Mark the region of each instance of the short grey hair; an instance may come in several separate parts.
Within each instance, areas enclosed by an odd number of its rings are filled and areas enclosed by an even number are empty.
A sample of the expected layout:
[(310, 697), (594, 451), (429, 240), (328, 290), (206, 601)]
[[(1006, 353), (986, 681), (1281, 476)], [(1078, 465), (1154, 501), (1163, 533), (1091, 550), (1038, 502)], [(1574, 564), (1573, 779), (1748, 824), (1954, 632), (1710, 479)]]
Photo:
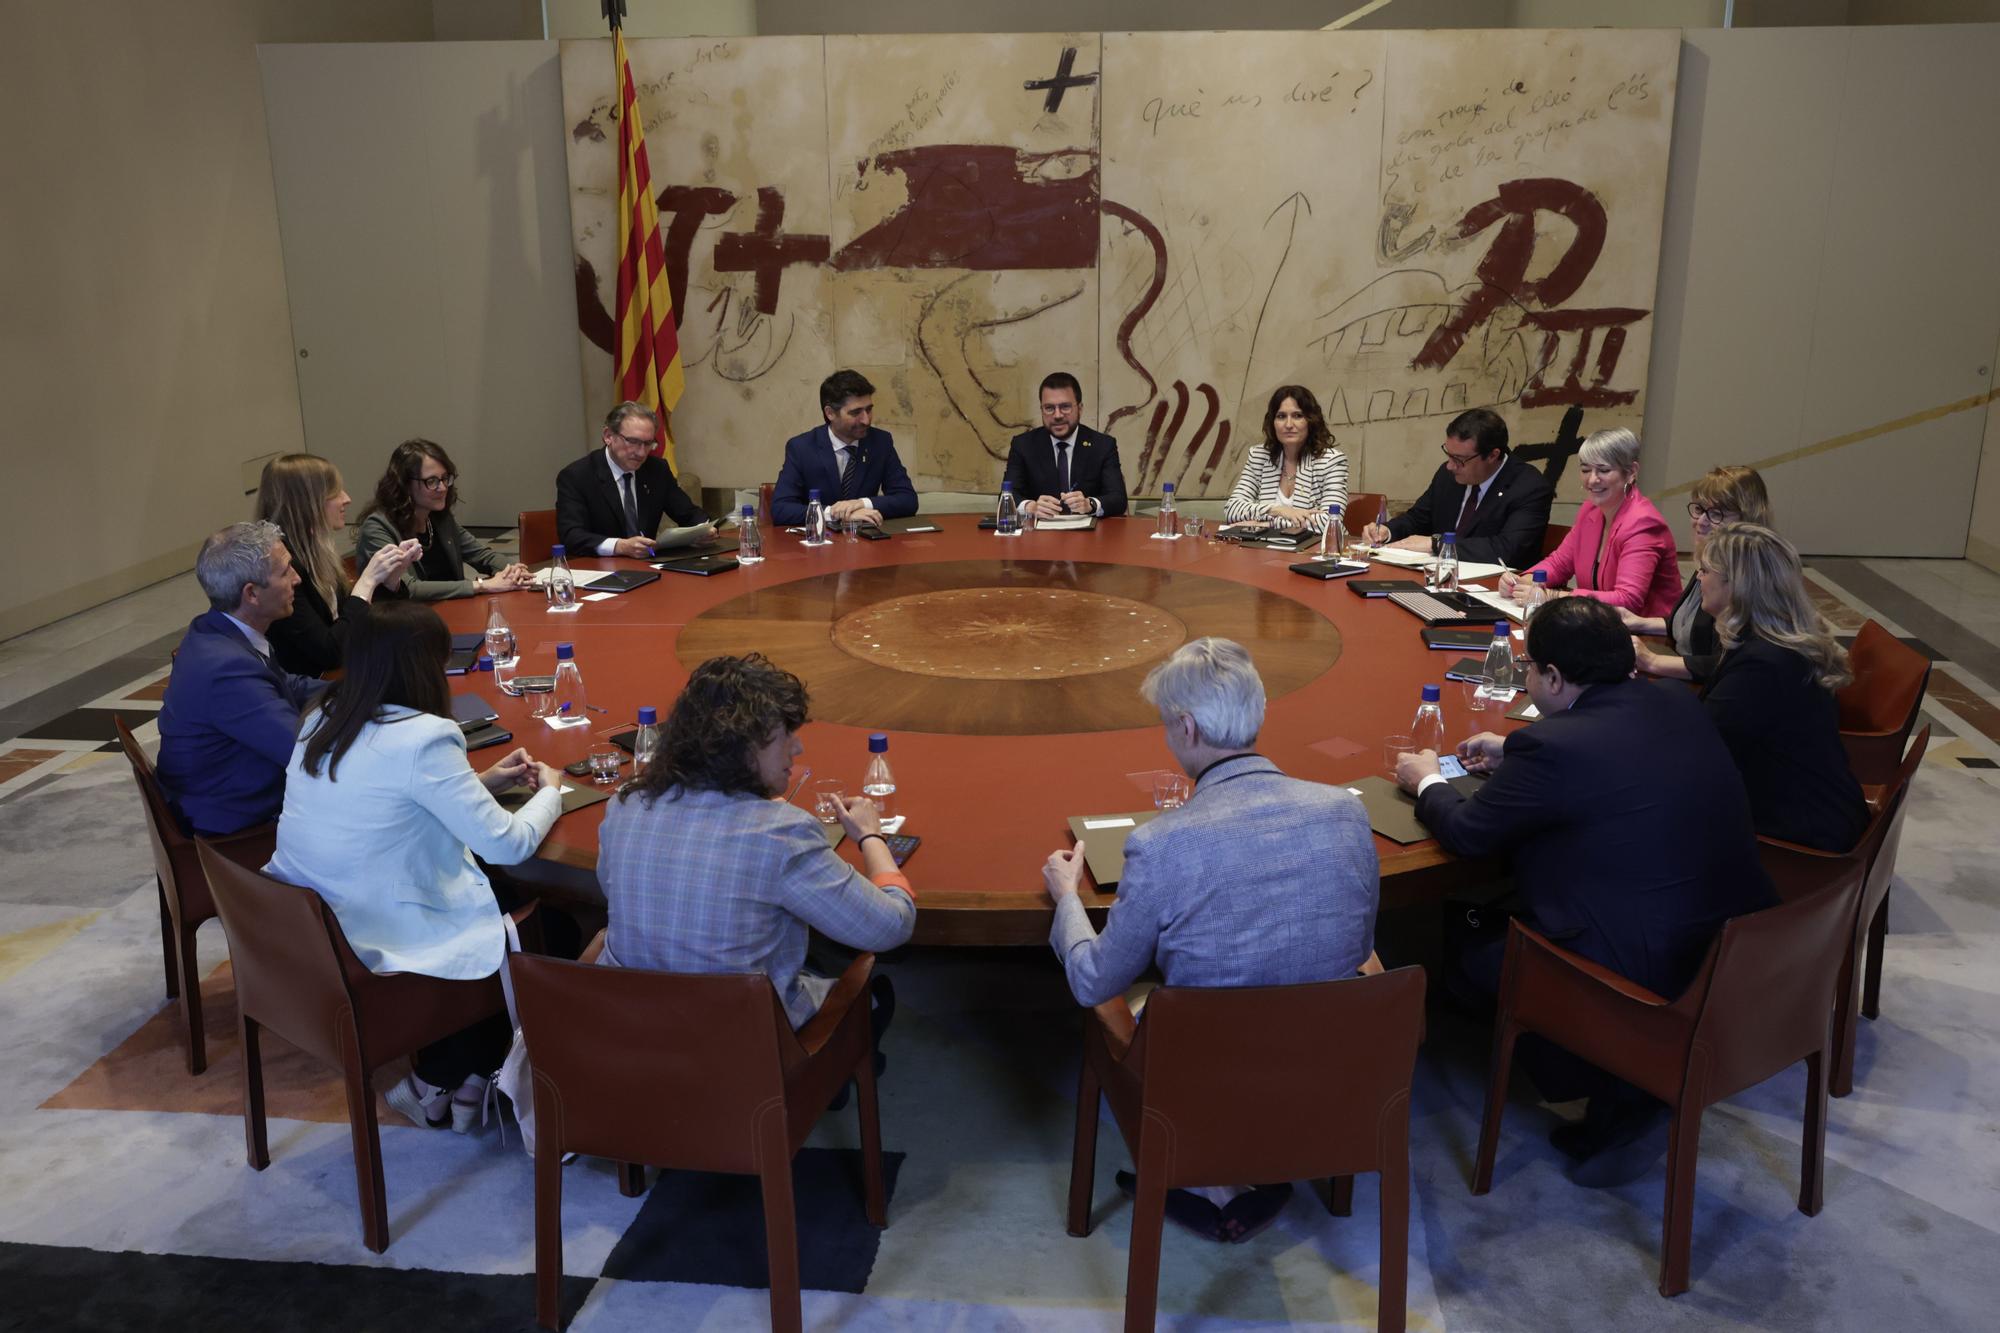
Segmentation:
[(1613, 428), (1593, 432), (1583, 443), (1579, 451), (1579, 457), (1583, 463), (1594, 466), (1610, 466), (1628, 474), (1639, 465), (1641, 442), (1634, 432), (1626, 428)]
[(608, 413), (605, 422), (606, 428), (616, 434), (622, 434), (622, 426), (627, 419), (633, 417), (643, 417), (654, 423), (657, 432), (661, 425), (660, 418), (654, 410), (639, 402), (628, 400), (619, 403)]
[(1249, 654), (1240, 644), (1224, 638), (1205, 637), (1185, 644), (1150, 672), (1140, 686), (1143, 697), (1159, 710), (1163, 723), (1182, 713), (1192, 717), (1203, 742), (1218, 748), (1243, 748), (1255, 743), (1267, 707), (1265, 689)]
[(203, 544), (196, 558), (195, 574), (213, 609), (232, 613), (239, 606), (245, 585), (268, 583), (273, 573), (271, 555), (272, 547), (285, 539), (277, 524), (267, 521), (245, 521), (232, 524), (211, 535)]

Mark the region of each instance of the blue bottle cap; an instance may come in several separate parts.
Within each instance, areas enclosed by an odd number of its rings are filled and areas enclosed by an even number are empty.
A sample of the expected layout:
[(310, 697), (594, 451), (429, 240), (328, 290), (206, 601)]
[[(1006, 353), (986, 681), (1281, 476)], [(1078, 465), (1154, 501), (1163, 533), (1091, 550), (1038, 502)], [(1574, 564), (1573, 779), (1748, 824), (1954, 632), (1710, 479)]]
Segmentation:
[(491, 672), (493, 669), (493, 659), (489, 656), (483, 655), (478, 658), (475, 669), (480, 672)]
[(821, 494), (820, 490), (816, 488), (811, 488), (808, 495), (809, 502), (818, 502), (821, 498)]
[(1011, 493), (1012, 489), (1012, 485), (1011, 481), (1003, 481), (1002, 486), (1002, 493)]
[(1343, 510), (1341, 505), (1337, 503), (1328, 504), (1327, 511), (1330, 516), (1338, 516), (1342, 514)]
[(884, 733), (872, 733), (869, 738), (868, 746), (871, 753), (886, 753), (888, 746), (888, 736)]
[(1441, 696), (1441, 689), (1439, 685), (1433, 684), (1424, 684), (1422, 688), (1421, 698), (1424, 703), (1435, 703), (1439, 701)]
[(1511, 633), (1508, 622), (1504, 621), (1496, 621), (1494, 627), (1495, 636), (1509, 636)]
[(1455, 541), (1455, 531), (1448, 531), (1440, 534), (1440, 540), (1449, 541)]
[(565, 642), (557, 643), (556, 656), (558, 661), (573, 660), (573, 649), (572, 644)]
[(637, 724), (641, 726), (657, 725), (657, 715), (655, 706), (641, 706), (637, 713)]
[(563, 558), (566, 554), (566, 548), (561, 544), (555, 544), (551, 546), (551, 559)]
[(1532, 573), (1532, 579), (1535, 584), (1546, 584), (1548, 577), (1548, 571), (1544, 569), (1535, 569)]
[(1163, 494), (1170, 494), (1174, 493), (1176, 488), (1174, 483), (1168, 482), (1163, 484)]
[(754, 506), (746, 504), (742, 506), (741, 513), (742, 517), (747, 518), (754, 518), (755, 513)]

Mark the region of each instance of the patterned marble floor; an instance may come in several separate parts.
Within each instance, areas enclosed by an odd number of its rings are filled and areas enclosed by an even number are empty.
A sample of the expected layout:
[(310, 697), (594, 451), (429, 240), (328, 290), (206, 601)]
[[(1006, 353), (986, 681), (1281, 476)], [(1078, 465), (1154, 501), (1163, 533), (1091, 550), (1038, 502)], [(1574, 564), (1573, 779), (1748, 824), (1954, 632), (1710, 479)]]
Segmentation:
[[(379, 1257), (361, 1248), (344, 1112), (337, 1085), (293, 1052), (270, 1055), (272, 1167), (253, 1173), (242, 1161), (233, 1006), (220, 927), (202, 932), (210, 1071), (190, 1080), (161, 983), (156, 907), (141, 812), (110, 727), (122, 715), (150, 746), (169, 650), (200, 599), (184, 578), (0, 647), (0, 1068), (0, 1328), (402, 1328), (415, 1316), (478, 1329), (532, 1326), (532, 1183), (528, 1160), (492, 1125), (463, 1138), (383, 1119), (392, 1247)], [(1818, 597), (1844, 632), (1872, 615), (1938, 659), (1925, 712), (1939, 730), (1912, 801), (1892, 910), (1882, 1020), (1862, 1025), (1857, 1091), (1832, 1109), (1826, 1212), (1810, 1220), (1794, 1211), (1802, 1072), (1793, 1070), (1711, 1111), (1703, 1136), (1692, 1292), (1669, 1303), (1655, 1294), (1661, 1175), (1605, 1192), (1570, 1185), (1544, 1137), (1549, 1116), (1525, 1100), (1510, 1108), (1494, 1193), (1473, 1199), (1465, 1187), (1480, 1101), (1487, 1034), (1446, 1014), (1433, 1017), (1414, 1106), (1410, 1321), (1415, 1329), (1682, 1328), (1875, 1329), (1914, 1318), (1945, 1329), (1986, 1326), (2000, 1213), (2000, 1151), (1990, 1108), (2000, 1102), (2000, 883), (1989, 853), (2000, 799), (2000, 578), (1963, 562), (1813, 561)], [(1062, 1232), (1078, 1025), (1051, 959), (1039, 950), (968, 955), (909, 950), (889, 960), (904, 1002), (887, 1047), (882, 1122), (896, 1172), (887, 1231), (865, 1228), (846, 1184), (852, 1113), (823, 1121), (799, 1170), (808, 1327), (1109, 1329), (1119, 1326), (1129, 1209), (1110, 1177), (1127, 1160), (1106, 1119), (1093, 1236), (1077, 1241)], [(660, 1178), (643, 1200), (623, 1199), (605, 1165), (584, 1160), (566, 1171), (566, 1305), (578, 1330), (758, 1327), (766, 1315), (754, 1196), (685, 1173)], [(1212, 1247), (1170, 1230), (1161, 1285), (1161, 1323), (1186, 1329), (1373, 1326), (1376, 1272), (1373, 1180), (1362, 1180), (1352, 1219), (1331, 1219), (1302, 1191), (1272, 1230), (1243, 1247)]]

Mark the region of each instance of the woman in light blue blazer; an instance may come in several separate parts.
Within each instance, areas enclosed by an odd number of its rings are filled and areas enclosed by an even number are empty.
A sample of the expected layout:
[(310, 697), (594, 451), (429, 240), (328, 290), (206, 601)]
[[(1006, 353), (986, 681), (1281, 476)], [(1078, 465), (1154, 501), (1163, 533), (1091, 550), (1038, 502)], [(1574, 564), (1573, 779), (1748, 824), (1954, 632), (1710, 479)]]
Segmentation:
[[(289, 763), (274, 856), (264, 869), (278, 879), (312, 888), (328, 903), (359, 959), (376, 973), (412, 972), (454, 980), (491, 977), (505, 961), (505, 928), (493, 888), (475, 856), (496, 864), (517, 864), (533, 854), (560, 813), (560, 775), (519, 748), (480, 774), (470, 764), (444, 672), (451, 637), (437, 614), (422, 604), (390, 601), (350, 628), (345, 673), (305, 716)], [(386, 1094), (386, 1101), (416, 1123), (470, 1128), (485, 1091), (486, 1078), (504, 1060), (511, 1032), (503, 1014), (416, 1052), (413, 1074)], [(523, 783), (535, 792), (511, 815), (492, 794)]]
[(1347, 463), (1344, 453), (1336, 447), (1316, 397), (1302, 385), (1282, 385), (1272, 394), (1266, 411), (1262, 444), (1251, 449), (1224, 510), (1224, 522), (1267, 521), (1281, 530), (1324, 529), (1329, 504), (1345, 505), (1347, 496)]

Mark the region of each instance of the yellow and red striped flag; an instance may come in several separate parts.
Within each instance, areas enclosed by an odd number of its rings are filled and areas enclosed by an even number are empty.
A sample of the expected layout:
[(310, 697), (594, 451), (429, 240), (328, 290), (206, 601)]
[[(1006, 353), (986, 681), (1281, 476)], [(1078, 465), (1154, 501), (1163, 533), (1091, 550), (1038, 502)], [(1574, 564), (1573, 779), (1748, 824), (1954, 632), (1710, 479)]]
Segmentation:
[[(620, 91), (618, 245), (615, 315), (618, 376), (623, 400), (638, 401), (664, 415), (678, 406), (685, 383), (656, 203), (643, 136), (643, 120), (621, 27), (613, 30)], [(663, 420), (656, 451), (677, 467), (673, 442)]]

